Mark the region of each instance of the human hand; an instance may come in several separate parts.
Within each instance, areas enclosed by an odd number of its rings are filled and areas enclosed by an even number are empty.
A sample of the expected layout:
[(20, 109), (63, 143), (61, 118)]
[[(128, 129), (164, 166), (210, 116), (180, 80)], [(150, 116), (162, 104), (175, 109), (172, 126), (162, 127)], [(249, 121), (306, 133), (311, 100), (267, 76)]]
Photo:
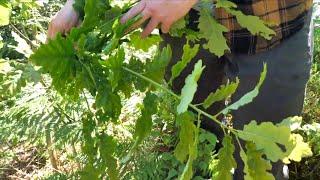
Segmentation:
[(74, 0), (67, 0), (67, 1), (63, 8), (54, 16), (49, 25), (48, 30), (47, 37), (48, 39), (52, 39), (55, 38), (56, 34), (60, 32), (60, 33), (64, 34), (70, 31), (72, 27), (74, 27), (78, 25), (79, 23), (79, 16), (77, 12), (73, 9)]
[(144, 22), (149, 19), (150, 19), (149, 23), (144, 29), (142, 33), (142, 37), (146, 37), (161, 23), (161, 31), (164, 33), (168, 33), (170, 29), (171, 25), (180, 19), (185, 16), (198, 0), (142, 0), (127, 12), (121, 19), (121, 23), (125, 23), (130, 19), (141, 13), (143, 17), (139, 21), (132, 26), (132, 28), (136, 28), (140, 26)]

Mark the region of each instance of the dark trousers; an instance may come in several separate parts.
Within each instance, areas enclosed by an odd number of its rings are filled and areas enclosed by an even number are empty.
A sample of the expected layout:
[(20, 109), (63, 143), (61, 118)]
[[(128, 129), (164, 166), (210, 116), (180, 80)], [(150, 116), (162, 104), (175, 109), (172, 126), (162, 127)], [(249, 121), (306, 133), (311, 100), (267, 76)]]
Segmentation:
[[(192, 72), (195, 62), (202, 59), (206, 67), (198, 83), (198, 90), (195, 96), (193, 103), (197, 104), (203, 102), (210, 92), (214, 92), (217, 88), (228, 80), (233, 80), (237, 76), (240, 80), (240, 84), (235, 94), (232, 96), (231, 101), (236, 101), (256, 86), (263, 67), (263, 63), (266, 63), (268, 71), (266, 79), (260, 90), (259, 95), (255, 98), (253, 102), (231, 113), (232, 117), (233, 127), (237, 129), (241, 129), (252, 120), (259, 122), (270, 121), (276, 123), (281, 122), (284, 118), (301, 114), (305, 93), (306, 84), (309, 78), (311, 66), (313, 45), (312, 36), (313, 27), (311, 21), (311, 11), (304, 28), (291, 37), (284, 41), (279, 45), (271, 50), (253, 55), (239, 54), (232, 54), (219, 58), (203, 49), (200, 49), (197, 55), (179, 77), (174, 80), (172, 89), (179, 94), (183, 86), (186, 76)], [(186, 42), (185, 38), (174, 38), (167, 35), (162, 35), (164, 41), (162, 45), (170, 44), (173, 51), (173, 56), (166, 73), (166, 79), (170, 79), (171, 68), (175, 63), (181, 59), (183, 46)], [(211, 120), (203, 118), (202, 128), (210, 131), (217, 135), (220, 140), (223, 138), (223, 133), (220, 127)], [(243, 163), (240, 158), (238, 145), (235, 143), (236, 149), (235, 156), (238, 166), (234, 175), (234, 180), (243, 179)], [(283, 164), (279, 162), (273, 165), (272, 173), (275, 175), (276, 179), (284, 179), (283, 170)], [(214, 115), (225, 107), (224, 101), (213, 105), (206, 111)]]

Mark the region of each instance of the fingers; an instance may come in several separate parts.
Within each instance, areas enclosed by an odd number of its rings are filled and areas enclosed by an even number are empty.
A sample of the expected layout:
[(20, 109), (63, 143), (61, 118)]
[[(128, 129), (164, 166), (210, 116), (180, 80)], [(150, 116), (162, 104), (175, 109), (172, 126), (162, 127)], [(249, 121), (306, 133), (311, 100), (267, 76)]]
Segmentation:
[(170, 28), (172, 25), (172, 23), (166, 22), (164, 23), (162, 23), (161, 27), (161, 31), (164, 33), (168, 33), (170, 29)]
[(47, 35), (47, 39), (51, 39), (52, 37), (53, 31), (52, 33), (53, 29), (52, 31), (52, 25), (50, 22), (48, 29)]
[(159, 20), (155, 19), (156, 18), (151, 18), (150, 22), (148, 24), (144, 30), (143, 31), (141, 35), (143, 39), (144, 38), (151, 34), (151, 33), (159, 24)]
[(121, 19), (121, 23), (123, 23), (123, 24), (127, 22), (130, 19), (134, 17), (140, 13), (144, 10), (146, 5), (145, 1), (140, 1), (137, 5), (130, 9)]
[(66, 27), (62, 27), (58, 25), (56, 25), (56, 24), (53, 20), (49, 25), (48, 31), (47, 34), (47, 39), (54, 39), (58, 33), (64, 34), (70, 30), (70, 28)]
[(150, 15), (149, 11), (144, 11), (140, 14), (142, 14), (142, 18), (135, 23), (129, 28), (128, 28), (127, 32), (129, 32), (135, 29), (136, 29), (142, 25), (140, 24), (142, 24), (146, 21), (151, 17), (151, 13)]
[(54, 39), (54, 38), (57, 33), (57, 29), (53, 23), (52, 21), (49, 25), (48, 31), (47, 34), (47, 39)]

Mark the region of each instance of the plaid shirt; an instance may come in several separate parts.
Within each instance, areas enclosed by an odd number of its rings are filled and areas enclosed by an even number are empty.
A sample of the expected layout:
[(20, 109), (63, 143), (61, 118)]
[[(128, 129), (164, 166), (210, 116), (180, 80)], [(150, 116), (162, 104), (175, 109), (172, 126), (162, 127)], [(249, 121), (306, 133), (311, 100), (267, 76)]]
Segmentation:
[(238, 5), (238, 9), (242, 11), (245, 15), (254, 15), (259, 17), (267, 22), (270, 22), (276, 25), (270, 29), (272, 29), (277, 33), (271, 40), (267, 40), (262, 37), (258, 36), (251, 35), (249, 31), (241, 27), (236, 21), (235, 17), (227, 13), (222, 9), (219, 8), (215, 9), (215, 17), (219, 22), (230, 30), (229, 32), (225, 34), (226, 38), (228, 39), (228, 43), (232, 52), (235, 53), (240, 53), (253, 54), (271, 49), (272, 48), (279, 44), (284, 40), (294, 34), (301, 29), (304, 25), (307, 14), (313, 3), (313, 0), (230, 0)]

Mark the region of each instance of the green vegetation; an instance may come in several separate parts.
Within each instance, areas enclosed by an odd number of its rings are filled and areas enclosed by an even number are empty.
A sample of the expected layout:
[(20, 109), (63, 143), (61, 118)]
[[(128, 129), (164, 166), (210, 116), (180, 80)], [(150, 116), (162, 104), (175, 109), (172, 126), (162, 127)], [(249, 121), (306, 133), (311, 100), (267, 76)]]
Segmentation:
[[(193, 97), (197, 89), (197, 82), (204, 68), (201, 59), (197, 62), (192, 73), (185, 79), (185, 85), (178, 95), (170, 90), (172, 80), (177, 77), (195, 55), (199, 48), (199, 39), (205, 37), (207, 41), (202, 47), (219, 56), (223, 55), (228, 48), (222, 33), (228, 30), (216, 22), (207, 9), (211, 5), (205, 0), (196, 7), (200, 14), (199, 33), (185, 28), (185, 19), (181, 19), (169, 33), (176, 36), (186, 35), (188, 40), (184, 47), (183, 57), (172, 69), (172, 79), (167, 84), (163, 77), (172, 52), (170, 46), (158, 50), (157, 46), (161, 40), (156, 33), (143, 40), (138, 37), (140, 30), (127, 33), (127, 30), (140, 16), (123, 25), (119, 23), (119, 18), (132, 4), (125, 1), (120, 5), (113, 1), (91, 0), (76, 5), (85, 15), (81, 26), (73, 29), (66, 37), (60, 35), (44, 44), (49, 19), (61, 6), (63, 2), (50, 0), (44, 4), (40, 1), (0, 1), (0, 110), (0, 178), (81, 179), (202, 179), (212, 177), (216, 179), (231, 179), (231, 170), (237, 166), (233, 157), (234, 143), (238, 143), (240, 139), (246, 142), (246, 146), (241, 148), (241, 156), (245, 166), (246, 179), (275, 179), (270, 173), (271, 163), (280, 160), (290, 164), (291, 175), (295, 178), (317, 178), (320, 165), (317, 160), (320, 152), (319, 111), (320, 86), (319, 73), (320, 31), (316, 30), (315, 61), (311, 79), (309, 83), (303, 119), (296, 117), (289, 117), (279, 124), (267, 122), (259, 124), (252, 120), (242, 131), (223, 124), (216, 118), (251, 102), (257, 95), (267, 73), (267, 66), (265, 66), (257, 86), (238, 101), (230, 105), (218, 114), (208, 114), (204, 109), (216, 102), (227, 98), (235, 92), (239, 81), (221, 86), (216, 92), (212, 92), (203, 103), (203, 108), (192, 103)], [(232, 2), (221, 0), (216, 5), (235, 15), (242, 26), (248, 28), (251, 33), (270, 38), (273, 33), (264, 22), (255, 17), (242, 14)], [(204, 115), (221, 125), (225, 133), (221, 149), (217, 152), (213, 151), (217, 142), (216, 136), (200, 128), (200, 122)], [(249, 162), (254, 162), (259, 166), (253, 166)]]

